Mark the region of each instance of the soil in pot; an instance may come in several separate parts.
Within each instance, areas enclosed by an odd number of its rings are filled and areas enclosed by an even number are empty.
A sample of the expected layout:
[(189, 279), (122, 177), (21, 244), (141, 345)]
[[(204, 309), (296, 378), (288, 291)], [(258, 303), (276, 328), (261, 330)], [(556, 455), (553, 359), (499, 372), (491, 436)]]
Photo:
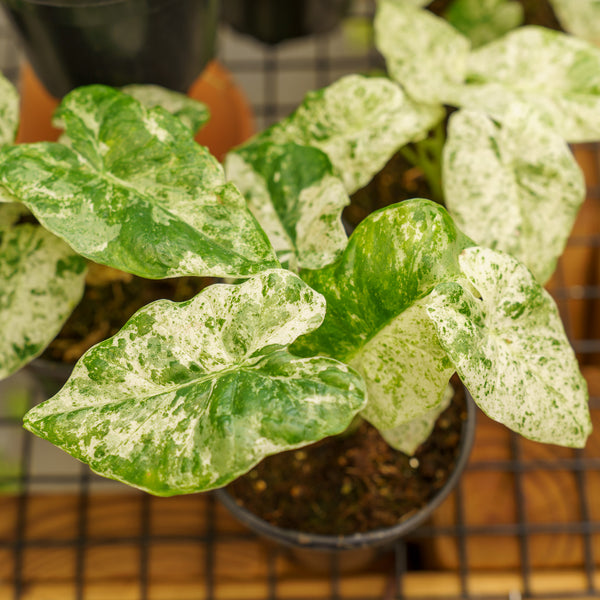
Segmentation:
[(451, 404), (440, 417), (430, 438), (421, 446), (413, 457), (394, 451), (368, 423), (363, 422), (352, 435), (332, 437), (307, 447), (268, 457), (247, 474), (228, 486), (227, 490), (235, 499), (237, 503), (264, 520), (281, 528), (323, 535), (346, 535), (382, 529), (396, 525), (424, 507), (444, 485), (452, 473), (460, 452), (462, 426), (467, 417), (466, 402), (464, 392), (458, 381), (454, 381), (457, 392)]

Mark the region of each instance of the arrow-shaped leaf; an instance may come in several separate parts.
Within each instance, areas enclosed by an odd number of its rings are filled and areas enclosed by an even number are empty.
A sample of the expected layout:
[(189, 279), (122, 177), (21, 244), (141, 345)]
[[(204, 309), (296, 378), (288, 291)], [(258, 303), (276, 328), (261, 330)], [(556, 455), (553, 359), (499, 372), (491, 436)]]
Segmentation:
[(364, 404), (364, 385), (359, 376), (345, 365), (328, 358), (299, 359), (284, 349), (298, 336), (318, 326), (325, 312), (324, 299), (289, 271), (271, 269), (238, 285), (217, 284), (206, 289), (192, 300), (178, 304), (165, 301), (156, 302), (139, 311), (117, 335), (89, 350), (76, 366), (70, 379), (58, 395), (26, 414), (26, 427), (86, 462), (99, 473), (160, 495), (186, 493), (220, 487), (243, 473), (267, 455), (301, 446), (344, 430)]
[[(83, 294), (86, 264), (84, 259), (74, 253), (65, 243), (39, 226), (26, 224), (12, 227), (0, 227), (0, 279), (3, 283), (0, 289), (0, 320), (2, 333), (0, 337), (0, 378), (6, 377), (40, 354), (57, 334)], [(0, 205), (0, 214), (4, 208), (13, 205)]]
[(315, 269), (323, 267), (335, 260), (343, 250), (347, 242), (347, 237), (341, 221), (342, 209), (351, 202), (342, 182), (335, 174), (327, 155), (317, 148), (290, 143), (280, 144), (268, 141), (253, 143), (228, 154), (226, 161), (227, 177), (234, 182), (245, 196), (251, 210), (267, 234), (281, 261), (295, 267)]
[(454, 369), (440, 345), (422, 304), (422, 299), (441, 282), (461, 278), (457, 256), (472, 242), (456, 229), (450, 217), (442, 207), (430, 201), (419, 199), (404, 202), (374, 213), (362, 222), (353, 233), (342, 256), (337, 262), (322, 270), (302, 272), (303, 279), (327, 298), (327, 315), (321, 327), (298, 341), (294, 348), (306, 355), (322, 352), (349, 363), (361, 373), (367, 382), (369, 401), (363, 415), (379, 429), (391, 429), (422, 415), (440, 403)]
[(483, 245), (510, 253), (530, 268), (541, 283), (545, 283), (553, 273), (558, 259), (564, 249), (579, 208), (585, 197), (585, 183), (581, 170), (564, 140), (526, 105), (518, 103), (509, 109), (509, 118), (501, 125), (497, 125), (483, 113), (463, 110), (454, 113), (450, 119), (448, 137), (444, 148), (443, 181), (446, 205), (461, 229), (474, 240)]
[(580, 372), (575, 355), (567, 340), (557, 308), (550, 296), (535, 280), (529, 270), (509, 255), (488, 249), (474, 247), (466, 249), (460, 259), (461, 268), (481, 297), (474, 296), (469, 290), (457, 283), (442, 283), (427, 300), (427, 310), (437, 330), (440, 342), (454, 364), (459, 375), (477, 403), (489, 416), (528, 438), (538, 441), (582, 448), (591, 430), (586, 383)]
[(367, 184), (397, 150), (408, 143), (425, 138), (429, 130), (444, 117), (442, 106), (412, 102), (400, 88), (387, 78), (350, 75), (340, 79), (327, 87), (307, 94), (303, 102), (293, 114), (277, 123), (250, 142), (251, 144), (267, 140), (281, 144), (291, 142), (301, 145), (315, 146), (327, 154), (350, 194)]
[(519, 28), (471, 53), (468, 64), (466, 85), (457, 86), (447, 98), (448, 103), (457, 106), (482, 110), (497, 120), (506, 121), (508, 108), (516, 102), (525, 102), (538, 112), (541, 120), (552, 126), (562, 137), (570, 142), (596, 141), (600, 136), (600, 49), (575, 37), (541, 27), (529, 26)]
[(395, 0), (379, 0), (375, 23), (376, 45), (385, 58), (387, 67), (391, 77), (402, 85), (411, 97), (420, 102), (432, 104), (444, 102), (447, 95), (447, 89), (463, 82), (465, 77), (470, 46), (469, 40), (443, 19), (426, 10)]
[(4, 149), (0, 157), (0, 183), (27, 205), (46, 228), (65, 240), (80, 254), (95, 261), (148, 278), (170, 277), (184, 274), (244, 277), (278, 264), (267, 238), (245, 205), (244, 199), (234, 186), (225, 183), (223, 170), (214, 157), (194, 142), (191, 133), (179, 120), (160, 107), (148, 109), (126, 94), (104, 86), (91, 86), (75, 90), (66, 97), (57, 114), (66, 128), (65, 145), (54, 143), (24, 144)]

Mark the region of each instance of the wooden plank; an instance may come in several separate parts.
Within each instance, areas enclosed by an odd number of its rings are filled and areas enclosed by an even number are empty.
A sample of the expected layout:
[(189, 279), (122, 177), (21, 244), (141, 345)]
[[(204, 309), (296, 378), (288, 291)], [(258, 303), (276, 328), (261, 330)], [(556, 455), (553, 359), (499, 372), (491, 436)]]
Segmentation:
[[(402, 579), (402, 592), (406, 599), (460, 598), (463, 592), (459, 575), (454, 573), (424, 572), (409, 572)], [(598, 596), (586, 596), (587, 580), (583, 572), (572, 570), (549, 572), (532, 572), (530, 582), (532, 592), (539, 595), (552, 594), (554, 600), (561, 600), (560, 594), (564, 594), (565, 600), (573, 593), (581, 593), (580, 600), (587, 600)], [(468, 593), (483, 597), (487, 595), (500, 596), (525, 591), (519, 571), (475, 573), (467, 578)], [(393, 581), (389, 574), (364, 574), (343, 577), (336, 592), (343, 598), (382, 598), (386, 594), (394, 596)], [(334, 592), (331, 577), (286, 578), (278, 582), (275, 590), (277, 599), (288, 600), (302, 598), (307, 600), (330, 599)], [(151, 584), (148, 590), (148, 600), (204, 600), (208, 595), (208, 589), (205, 581), (179, 581)], [(85, 600), (139, 600), (141, 592), (139, 583), (132, 581), (112, 581), (85, 584), (84, 593)], [(216, 581), (213, 590), (215, 600), (263, 600), (269, 596), (269, 587), (266, 581), (247, 582), (231, 581)], [(46, 600), (51, 597), (66, 600), (76, 597), (74, 583), (44, 582), (26, 585), (22, 600)], [(0, 582), (0, 600), (12, 599), (13, 589), (9, 586)], [(600, 578), (600, 573), (595, 573), (596, 586)]]

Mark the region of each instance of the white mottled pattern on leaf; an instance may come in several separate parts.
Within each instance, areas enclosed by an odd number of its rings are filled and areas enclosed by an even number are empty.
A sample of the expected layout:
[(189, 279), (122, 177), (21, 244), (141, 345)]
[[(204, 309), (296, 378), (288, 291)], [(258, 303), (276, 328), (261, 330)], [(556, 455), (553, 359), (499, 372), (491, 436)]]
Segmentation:
[(408, 143), (422, 139), (445, 116), (442, 107), (435, 104), (415, 103), (395, 84), (387, 78), (349, 75), (320, 90), (308, 93), (300, 107), (291, 115), (268, 129), (252, 142), (270, 140), (282, 144), (288, 142), (317, 147), (327, 154), (338, 174), (343, 180), (349, 194), (367, 184), (397, 150)]
[(501, 122), (506, 119), (508, 109), (514, 102), (521, 101), (528, 104), (539, 113), (540, 119), (548, 123), (565, 139), (570, 142), (594, 141), (600, 138), (600, 49), (572, 36), (535, 26), (527, 26), (516, 29), (501, 38), (474, 51), (470, 54), (467, 75), (467, 85), (457, 86), (447, 98), (449, 104), (482, 110)]
[(342, 209), (351, 202), (341, 180), (335, 176), (333, 167), (326, 154), (317, 148), (288, 143), (280, 145), (270, 141), (262, 142), (257, 141), (229, 154), (226, 160), (227, 177), (234, 182), (245, 196), (251, 210), (268, 236), (280, 259), (285, 259), (290, 268), (321, 268), (334, 261), (346, 247), (347, 237), (341, 219)]
[(476, 297), (457, 283), (443, 283), (428, 297), (428, 311), (437, 330), (440, 342), (453, 362), (460, 377), (478, 405), (492, 418), (526, 437), (537, 441), (582, 448), (591, 430), (586, 382), (580, 372), (576, 358), (566, 336), (557, 308), (549, 294), (536, 282), (530, 272), (510, 255), (479, 247), (465, 249), (460, 259), (461, 268), (482, 297)]
[(23, 144), (4, 149), (0, 157), (0, 181), (30, 209), (45, 227), (68, 242), (78, 253), (97, 262), (148, 278), (158, 278), (184, 275), (244, 277), (278, 264), (267, 237), (247, 208), (239, 191), (226, 182), (222, 167), (205, 149), (195, 143), (190, 131), (177, 119), (160, 107), (148, 109), (126, 94), (104, 86), (90, 86), (70, 92), (57, 113), (67, 132), (62, 138), (67, 145), (55, 143)]
[(464, 232), (480, 244), (510, 253), (528, 266), (541, 283), (545, 283), (553, 273), (558, 259), (564, 249), (578, 211), (585, 197), (585, 184), (583, 175), (568, 146), (556, 132), (538, 118), (537, 114), (526, 105), (519, 102), (510, 108), (505, 123), (499, 126), (483, 113), (461, 110), (451, 116), (447, 141), (444, 148), (443, 181), (446, 206)]
[(522, 24), (524, 16), (524, 7), (515, 0), (454, 0), (444, 14), (449, 23), (470, 39), (474, 48), (494, 40)]
[(230, 152), (226, 155), (225, 166), (227, 178), (231, 180), (245, 197), (249, 208), (267, 235), (272, 246), (276, 253), (281, 264), (287, 266), (295, 271), (297, 267), (293, 242), (287, 234), (271, 200), (267, 184), (262, 176), (236, 152)]
[(445, 395), (448, 382), (455, 369), (437, 340), (436, 332), (421, 304), (416, 302), (373, 336), (357, 353), (349, 363), (363, 376), (367, 386), (369, 401), (361, 415), (379, 430), (390, 430), (412, 421), (422, 418), (440, 405)]
[(151, 108), (155, 106), (160, 106), (181, 120), (194, 134), (204, 125), (209, 121), (210, 117), (209, 109), (205, 104), (194, 99), (186, 95), (157, 85), (145, 84), (131, 84), (120, 89), (130, 95), (147, 107)]
[(462, 249), (474, 243), (457, 229), (444, 208), (430, 200), (416, 199), (402, 202), (371, 214), (355, 229), (341, 258), (324, 269), (302, 271), (301, 275), (309, 285), (324, 295), (327, 302), (327, 312), (323, 325), (308, 335), (299, 338), (292, 350), (308, 357), (316, 353), (328, 355), (351, 364), (366, 377), (370, 397), (364, 416), (378, 427), (390, 428), (421, 414), (437, 403), (453, 371), (438, 343), (431, 326), (417, 306), (440, 282), (464, 279), (457, 263)]
[(597, 45), (600, 45), (600, 0), (549, 0), (562, 27), (568, 32)]
[[(65, 243), (37, 225), (24, 224), (9, 228), (0, 228), (0, 279), (3, 283), (0, 289), (0, 321), (2, 328), (0, 339), (0, 379), (14, 372), (41, 353), (57, 334), (83, 294), (86, 265), (84, 259), (76, 255)], [(0, 205), (0, 212), (6, 207)]]
[(19, 117), (19, 95), (13, 84), (0, 73), (0, 147), (14, 143), (18, 127)]
[(30, 411), (25, 418), (26, 427), (84, 461), (101, 474), (162, 496), (194, 492), (222, 486), (251, 468), (268, 454), (301, 446), (344, 430), (365, 403), (364, 384), (358, 375), (342, 363), (322, 357), (303, 359), (291, 355), (285, 348), (297, 336), (319, 326), (325, 311), (324, 299), (289, 271), (270, 269), (238, 285), (214, 284), (188, 302), (158, 301), (140, 310), (117, 335), (91, 349), (82, 357), (64, 388), (53, 398)]
[(408, 5), (386, 0), (378, 2), (378, 8), (375, 20), (376, 46), (385, 58), (387, 67), (391, 77), (402, 85), (412, 98), (425, 103), (443, 103), (447, 95), (447, 87), (463, 83), (465, 76), (470, 44), (469, 40), (461, 34), (446, 21), (430, 12)]
[(421, 444), (429, 438), (441, 413), (448, 407), (455, 393), (452, 386), (448, 383), (441, 403), (424, 415), (392, 429), (378, 431), (385, 441), (392, 447), (410, 456), (414, 455)]

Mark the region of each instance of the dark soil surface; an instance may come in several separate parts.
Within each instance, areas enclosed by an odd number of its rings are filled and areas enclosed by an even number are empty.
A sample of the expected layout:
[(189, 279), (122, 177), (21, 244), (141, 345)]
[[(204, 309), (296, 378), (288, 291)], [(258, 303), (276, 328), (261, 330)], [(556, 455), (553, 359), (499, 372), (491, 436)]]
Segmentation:
[(191, 298), (215, 280), (192, 277), (187, 277), (159, 280), (149, 280), (134, 276), (97, 265), (89, 265), (91, 269), (85, 289), (84, 296), (58, 335), (43, 354), (43, 358), (68, 363), (74, 363), (93, 345), (117, 333), (132, 315), (139, 309), (151, 302), (163, 298), (175, 301), (182, 301)]
[(395, 525), (409, 517), (425, 505), (443, 486), (452, 472), (460, 451), (460, 432), (467, 413), (462, 386), (457, 386), (459, 390), (449, 408), (441, 415), (431, 436), (418, 450), (414, 457), (392, 450), (373, 427), (364, 421), (355, 433), (347, 437), (332, 437), (305, 448), (268, 457), (246, 475), (229, 485), (227, 489), (238, 503), (265, 520), (277, 526), (309, 533), (341, 535), (368, 531)]

